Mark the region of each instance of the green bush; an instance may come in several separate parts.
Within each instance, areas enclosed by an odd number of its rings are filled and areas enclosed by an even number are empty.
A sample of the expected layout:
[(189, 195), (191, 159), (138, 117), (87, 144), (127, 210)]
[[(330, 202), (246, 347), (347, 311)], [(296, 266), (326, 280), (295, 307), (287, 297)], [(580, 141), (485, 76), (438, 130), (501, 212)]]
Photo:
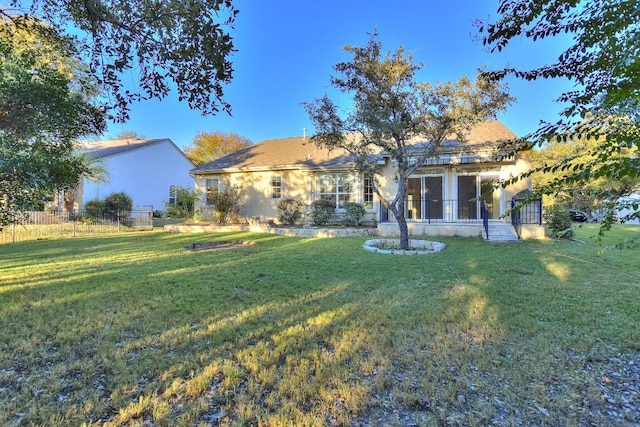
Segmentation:
[(546, 208), (543, 215), (545, 223), (553, 236), (563, 238), (572, 238), (574, 230), (573, 230), (571, 218), (569, 210), (559, 205), (553, 205)]
[(366, 213), (366, 211), (362, 204), (357, 203), (353, 202), (346, 202), (343, 207), (345, 209), (343, 222), (347, 225), (360, 225), (362, 219)]
[(279, 212), (279, 216), (278, 218), (281, 223), (287, 225), (294, 225), (302, 219), (304, 203), (302, 201), (290, 198), (286, 198), (279, 201), (277, 205)]
[(88, 216), (97, 218), (101, 217), (105, 209), (105, 202), (100, 199), (91, 199), (85, 204), (85, 208)]
[(328, 200), (320, 199), (312, 202), (311, 207), (311, 217), (313, 225), (317, 226), (327, 224), (333, 219), (334, 215), (335, 207), (333, 202)]
[(176, 217), (189, 219), (194, 216), (194, 208), (197, 195), (195, 191), (188, 187), (176, 187), (176, 203), (165, 203), (165, 209), (167, 218), (172, 218)]
[(105, 209), (109, 211), (131, 211), (133, 205), (133, 201), (131, 197), (127, 193), (123, 192), (116, 192), (111, 194), (104, 199)]

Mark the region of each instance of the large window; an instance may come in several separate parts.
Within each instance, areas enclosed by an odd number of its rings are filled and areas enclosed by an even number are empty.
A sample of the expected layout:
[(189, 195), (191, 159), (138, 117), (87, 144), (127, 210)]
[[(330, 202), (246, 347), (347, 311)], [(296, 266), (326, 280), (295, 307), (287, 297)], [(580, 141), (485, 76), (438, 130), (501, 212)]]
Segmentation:
[(357, 198), (356, 191), (356, 178), (354, 175), (346, 174), (323, 174), (318, 176), (318, 190), (320, 199), (331, 201), (337, 209), (342, 209), (345, 202), (356, 202)]
[(215, 203), (215, 198), (216, 200), (219, 190), (219, 186), (220, 182), (219, 178), (206, 178), (205, 183), (206, 204), (211, 205)]
[(273, 175), (271, 178), (271, 198), (274, 199), (278, 199), (282, 197), (282, 176), (280, 175)]

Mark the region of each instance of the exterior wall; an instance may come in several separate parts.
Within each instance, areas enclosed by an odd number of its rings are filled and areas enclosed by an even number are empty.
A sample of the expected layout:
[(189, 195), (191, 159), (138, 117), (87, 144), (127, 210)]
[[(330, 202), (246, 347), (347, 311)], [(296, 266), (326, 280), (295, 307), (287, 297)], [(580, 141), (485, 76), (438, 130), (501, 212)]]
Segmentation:
[[(277, 206), (279, 201), (286, 198), (291, 198), (300, 200), (308, 206), (314, 201), (320, 198), (317, 186), (317, 175), (321, 172), (297, 170), (276, 170), (270, 171), (235, 172), (231, 173), (198, 175), (195, 178), (195, 189), (200, 196), (196, 207), (203, 208), (207, 207), (204, 196), (206, 179), (211, 178), (219, 178), (223, 185), (240, 185), (244, 187), (245, 191), (242, 215), (248, 218), (256, 218), (262, 222), (278, 222), (279, 213)], [(271, 178), (275, 175), (282, 176), (282, 198), (271, 198)], [(378, 220), (378, 204), (374, 197), (374, 208), (369, 210), (363, 219), (363, 223), (370, 223)], [(361, 178), (356, 186), (357, 202), (362, 203), (363, 183)], [(330, 171), (321, 173), (349, 173), (349, 171)]]
[[(301, 200), (308, 204), (307, 175), (299, 170), (273, 170), (275, 171), (243, 172), (228, 173), (217, 175), (213, 174), (196, 176), (195, 183), (196, 192), (200, 195), (197, 206), (206, 209), (205, 184), (207, 178), (219, 178), (222, 185), (242, 186), (245, 190), (242, 215), (246, 217), (257, 218), (263, 222), (276, 221), (279, 214), (277, 207), (279, 201), (285, 198), (291, 198)], [(271, 178), (276, 175), (282, 177), (282, 198), (271, 198)]]
[[(280, 199), (271, 199), (271, 177), (279, 174), (282, 178), (282, 198), (292, 198), (301, 200), (308, 205), (319, 197), (317, 186), (317, 176), (321, 173), (349, 173), (345, 170), (325, 171), (305, 171), (296, 169), (284, 170), (239, 172), (199, 175), (195, 176), (195, 187), (198, 194), (205, 195), (205, 179), (218, 177), (223, 184), (241, 185), (246, 189), (243, 213), (244, 217), (255, 218), (262, 222), (277, 222), (278, 214), (277, 205)], [(457, 176), (464, 175), (490, 176), (504, 181), (529, 169), (529, 162), (522, 156), (514, 162), (486, 165), (478, 164), (438, 166), (418, 169), (415, 176), (442, 175), (444, 184), (444, 199), (457, 200)], [(383, 197), (389, 200), (393, 198), (397, 190), (396, 171), (388, 159), (378, 179), (379, 188)], [(524, 179), (500, 191), (500, 214), (504, 214), (510, 206), (511, 198), (522, 190), (531, 188), (531, 179)], [(380, 203), (377, 196), (374, 196), (374, 209), (369, 210), (362, 221), (367, 223), (378, 222), (380, 218)], [(457, 227), (449, 231), (441, 230), (446, 235), (478, 236), (481, 232), (474, 226), (468, 225), (469, 230), (465, 231)], [(358, 202), (362, 202), (363, 188), (363, 180), (360, 178), (357, 190)], [(198, 202), (198, 207), (206, 207), (203, 195)], [(425, 235), (421, 225), (417, 235)], [(432, 223), (429, 227), (435, 227)]]
[(169, 186), (173, 185), (187, 187), (193, 187), (193, 179), (188, 172), (195, 166), (170, 142), (166, 141), (150, 145), (112, 156), (104, 158), (105, 165), (109, 172), (109, 183), (94, 183), (84, 180), (83, 185), (83, 194), (78, 200), (78, 204), (83, 207), (87, 201), (96, 198), (103, 199), (112, 193), (124, 191), (132, 197), (134, 205), (152, 205), (154, 210), (163, 210), (169, 197)]

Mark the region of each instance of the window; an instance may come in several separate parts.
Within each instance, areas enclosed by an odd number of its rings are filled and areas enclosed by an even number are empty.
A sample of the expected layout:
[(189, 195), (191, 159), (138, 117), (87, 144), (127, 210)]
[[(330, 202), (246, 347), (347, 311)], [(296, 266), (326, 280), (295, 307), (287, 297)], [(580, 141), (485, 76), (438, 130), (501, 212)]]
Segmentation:
[(205, 183), (206, 205), (213, 205), (218, 194), (219, 188), (219, 183), (220, 183), (218, 178), (206, 178)]
[(318, 176), (318, 190), (320, 199), (332, 201), (337, 209), (343, 208), (345, 202), (356, 202), (356, 177), (348, 174), (323, 174)]
[(370, 210), (374, 208), (374, 192), (372, 178), (367, 176), (364, 177), (363, 194), (363, 200), (364, 208)]
[(276, 199), (278, 199), (282, 197), (282, 176), (278, 175), (273, 175), (271, 178), (271, 198)]
[(177, 186), (173, 185), (170, 185), (169, 188), (169, 195), (168, 204), (174, 205), (177, 201)]

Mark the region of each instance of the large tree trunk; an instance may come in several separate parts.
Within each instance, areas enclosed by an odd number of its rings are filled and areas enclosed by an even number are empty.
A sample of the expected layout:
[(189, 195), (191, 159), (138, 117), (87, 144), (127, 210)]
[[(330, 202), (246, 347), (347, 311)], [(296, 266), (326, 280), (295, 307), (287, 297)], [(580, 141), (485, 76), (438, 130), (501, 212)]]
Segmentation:
[(406, 209), (405, 208), (405, 202), (408, 185), (407, 180), (400, 178), (398, 184), (398, 190), (394, 203), (390, 204), (391, 209), (396, 219), (399, 229), (400, 247), (405, 250), (409, 250), (409, 239), (408, 228), (405, 216)]

